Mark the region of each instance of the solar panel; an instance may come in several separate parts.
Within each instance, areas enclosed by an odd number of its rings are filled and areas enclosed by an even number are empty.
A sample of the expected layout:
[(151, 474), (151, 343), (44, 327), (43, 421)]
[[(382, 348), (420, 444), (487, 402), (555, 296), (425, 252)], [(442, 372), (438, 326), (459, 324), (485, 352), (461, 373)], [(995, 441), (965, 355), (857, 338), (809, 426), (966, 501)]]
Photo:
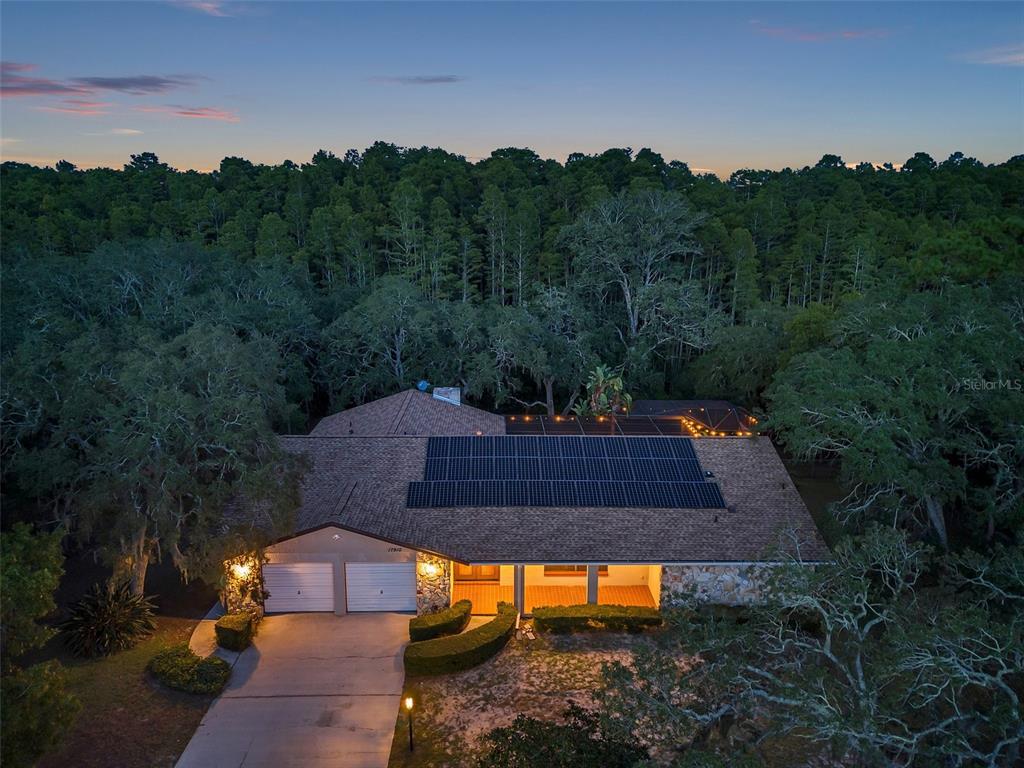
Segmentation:
[(422, 482), (410, 483), (407, 498), (408, 507), (519, 506), (718, 508), (725, 507), (720, 488), (706, 477), (689, 438), (583, 436), (578, 434), (563, 436), (537, 436), (529, 435), (429, 438)]
[(717, 485), (705, 482), (569, 481), (417, 481), (409, 484), (407, 506), (411, 508), (486, 507), (526, 506), (533, 507), (641, 507), (664, 508), (725, 508), (724, 500)]

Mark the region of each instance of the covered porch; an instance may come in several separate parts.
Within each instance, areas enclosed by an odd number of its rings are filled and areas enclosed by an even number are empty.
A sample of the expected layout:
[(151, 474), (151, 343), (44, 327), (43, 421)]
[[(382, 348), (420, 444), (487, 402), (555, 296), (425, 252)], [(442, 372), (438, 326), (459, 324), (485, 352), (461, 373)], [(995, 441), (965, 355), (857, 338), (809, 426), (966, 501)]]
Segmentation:
[(592, 603), (614, 605), (657, 607), (661, 567), (657, 565), (464, 565), (455, 563), (453, 571), (452, 602), (467, 599), (471, 601), (475, 615), (491, 615), (496, 613), (498, 601), (516, 604), (524, 615), (531, 615), (535, 607)]

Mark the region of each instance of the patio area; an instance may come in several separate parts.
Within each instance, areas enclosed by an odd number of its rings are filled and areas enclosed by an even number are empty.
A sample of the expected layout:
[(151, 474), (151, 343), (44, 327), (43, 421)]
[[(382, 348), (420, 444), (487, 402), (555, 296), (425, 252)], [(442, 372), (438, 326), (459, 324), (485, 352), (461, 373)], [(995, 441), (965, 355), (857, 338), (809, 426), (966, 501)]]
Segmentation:
[[(500, 585), (496, 583), (457, 582), (452, 586), (452, 602), (468, 598), (473, 604), (473, 613), (479, 615), (496, 614), (498, 601), (513, 603), (513, 585)], [(526, 585), (524, 589), (524, 612), (529, 615), (535, 607), (582, 604), (587, 602), (586, 585)], [(657, 607), (648, 587), (644, 585), (598, 585), (598, 604), (607, 604), (652, 607)]]

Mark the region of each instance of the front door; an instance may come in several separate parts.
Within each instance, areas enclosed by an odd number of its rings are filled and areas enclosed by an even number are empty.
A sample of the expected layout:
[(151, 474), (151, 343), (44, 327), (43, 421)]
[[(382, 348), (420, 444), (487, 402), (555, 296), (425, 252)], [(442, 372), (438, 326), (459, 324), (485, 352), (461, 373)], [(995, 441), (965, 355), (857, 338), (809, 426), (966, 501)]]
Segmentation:
[(466, 565), (455, 563), (455, 577), (457, 581), (494, 582), (498, 582), (500, 577), (500, 566), (496, 565)]

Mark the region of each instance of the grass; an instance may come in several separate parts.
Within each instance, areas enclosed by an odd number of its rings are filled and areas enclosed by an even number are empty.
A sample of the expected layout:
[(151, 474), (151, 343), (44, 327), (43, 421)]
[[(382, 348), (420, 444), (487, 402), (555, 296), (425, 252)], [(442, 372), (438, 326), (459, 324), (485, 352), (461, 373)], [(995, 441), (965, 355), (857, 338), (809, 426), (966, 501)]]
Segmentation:
[(638, 644), (649, 642), (644, 636), (597, 632), (577, 635), (539, 636), (532, 641), (514, 637), (506, 648), (494, 658), (472, 669), (453, 674), (408, 679), (402, 697), (412, 695), (416, 702), (414, 713), (415, 750), (410, 753), (408, 747), (408, 717), (403, 708), (397, 714), (395, 732), (389, 764), (389, 768), (461, 768), (475, 763), (481, 737), (493, 728), (508, 725), (520, 713), (541, 719), (560, 719), (570, 699), (588, 708), (596, 705), (594, 697), (600, 686), (602, 664), (613, 659), (626, 659)]
[[(541, 635), (534, 642), (515, 637), (498, 656), (471, 670), (433, 677), (408, 679), (402, 695), (415, 697), (414, 722), (415, 750), (409, 751), (408, 714), (399, 706), (388, 768), (462, 768), (473, 765), (480, 755), (481, 737), (495, 727), (506, 726), (520, 713), (542, 720), (560, 721), (570, 699), (586, 708), (600, 708), (601, 666), (611, 660), (626, 661), (637, 648), (652, 641), (652, 636), (597, 632), (561, 636)], [(752, 749), (756, 758), (766, 768), (788, 768), (794, 765), (805, 765), (820, 751), (795, 734), (770, 739)]]
[[(158, 612), (155, 632), (133, 648), (101, 659), (78, 659), (67, 653), (58, 634), (28, 662), (57, 658), (65, 667), (70, 692), (78, 698), (82, 706), (62, 743), (40, 761), (39, 768), (74, 766), (78, 768), (171, 768), (186, 746), (214, 697), (188, 694), (164, 689), (147, 675), (146, 666), (155, 653), (178, 643), (187, 642), (196, 624), (217, 597), (215, 591), (198, 580), (185, 585), (170, 563), (152, 565), (147, 578), (147, 594), (154, 594)], [(69, 559), (56, 600), (65, 610), (92, 584), (107, 578), (110, 573), (85, 553)]]
[(402, 696), (413, 695), (416, 699), (416, 709), (414, 713), (414, 751), (409, 751), (408, 715), (401, 704), (397, 715), (388, 768), (436, 768), (442, 765), (465, 765), (465, 745), (460, 739), (453, 743), (443, 728), (428, 714), (437, 704), (435, 692), (428, 687), (415, 683), (408, 685)]
[(145, 668), (152, 656), (167, 647), (187, 640), (197, 622), (194, 618), (157, 617), (157, 631), (133, 648), (106, 658), (91, 660), (60, 658), (66, 669), (70, 689), (83, 705), (63, 743), (42, 759), (38, 768), (55, 768), (72, 765), (78, 768), (105, 768), (112, 765), (121, 768), (152, 768), (173, 766), (188, 742), (212, 700), (213, 696), (198, 696), (163, 689), (147, 675)]

